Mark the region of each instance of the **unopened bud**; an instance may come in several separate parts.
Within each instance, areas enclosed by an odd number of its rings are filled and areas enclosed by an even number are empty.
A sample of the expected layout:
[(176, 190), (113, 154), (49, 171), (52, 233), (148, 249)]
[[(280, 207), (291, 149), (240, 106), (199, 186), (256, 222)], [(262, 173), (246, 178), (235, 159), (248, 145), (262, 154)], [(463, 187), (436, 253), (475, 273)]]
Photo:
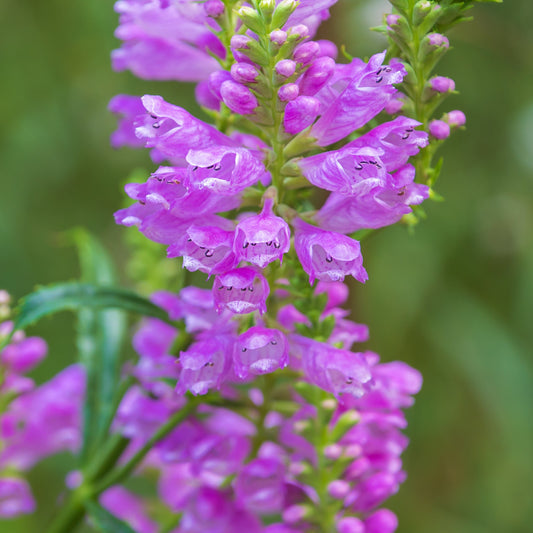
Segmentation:
[(294, 60), (301, 64), (306, 65), (312, 62), (319, 55), (320, 51), (320, 47), (317, 43), (313, 41), (309, 41), (301, 44), (296, 47), (294, 51), (293, 56)]
[(302, 40), (309, 36), (310, 34), (308, 27), (303, 24), (299, 24), (288, 29), (288, 36), (289, 40), (293, 41)]
[(284, 510), (282, 515), (283, 521), (292, 524), (298, 522), (302, 520), (309, 515), (310, 511), (309, 507), (302, 505), (292, 505)]
[(277, 6), (272, 16), (272, 27), (277, 28), (282, 28), (296, 8), (297, 4), (295, 0), (282, 0)]
[(238, 16), (246, 27), (252, 31), (259, 34), (263, 32), (265, 24), (263, 19), (257, 11), (251, 7), (247, 6), (242, 6), (237, 12)]
[(326, 446), (324, 449), (324, 455), (327, 459), (334, 460), (335, 460), (341, 457), (343, 453), (343, 448), (341, 445), (337, 444), (333, 444)]
[(238, 62), (231, 65), (231, 75), (236, 82), (243, 83), (251, 83), (255, 82), (259, 74), (258, 70), (252, 65), (248, 63)]
[(251, 114), (258, 105), (257, 99), (247, 87), (232, 80), (223, 82), (220, 88), (220, 94), (225, 104), (233, 111), (242, 115)]
[(452, 127), (459, 127), (463, 126), (466, 122), (466, 118), (465, 115), (462, 111), (458, 110), (453, 110), (448, 113), (446, 118), (447, 123)]
[(277, 74), (283, 77), (291, 77), (295, 73), (296, 67), (296, 62), (289, 59), (285, 59), (280, 61), (275, 65), (275, 69)]
[(437, 92), (442, 93), (446, 93), (455, 90), (455, 83), (453, 79), (441, 76), (436, 76), (430, 80), (430, 85), (431, 89)]
[(327, 485), (327, 490), (329, 494), (332, 498), (342, 500), (347, 496), (350, 491), (351, 487), (347, 481), (343, 480), (335, 480)]
[(359, 518), (353, 517), (345, 517), (338, 521), (337, 525), (337, 529), (338, 533), (366, 533), (365, 525)]
[(204, 9), (207, 16), (211, 17), (216, 18), (223, 14), (225, 8), (224, 3), (220, 0), (208, 0), (204, 5)]
[(431, 135), (437, 139), (442, 140), (446, 139), (450, 134), (450, 127), (447, 123), (442, 120), (432, 120), (429, 125), (429, 131)]
[(270, 38), (271, 42), (272, 42), (280, 46), (281, 46), (286, 42), (287, 38), (287, 32), (286, 32), (282, 30), (275, 30), (270, 33)]
[(296, 99), (299, 95), (299, 86), (294, 83), (290, 83), (280, 87), (278, 91), (278, 98), (283, 102), (288, 102)]

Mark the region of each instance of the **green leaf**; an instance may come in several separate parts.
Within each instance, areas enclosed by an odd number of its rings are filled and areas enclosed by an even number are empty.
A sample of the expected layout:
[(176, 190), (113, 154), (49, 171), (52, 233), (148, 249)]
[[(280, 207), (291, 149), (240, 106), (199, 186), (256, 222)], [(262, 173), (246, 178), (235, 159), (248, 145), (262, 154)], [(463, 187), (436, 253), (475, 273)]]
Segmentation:
[[(87, 372), (87, 392), (84, 405), (84, 413), (83, 444), (80, 456), (83, 465), (93, 448), (105, 435), (113, 416), (114, 399), (120, 377), (120, 363), (121, 347), (125, 336), (126, 326), (126, 317), (124, 311), (115, 309), (99, 310), (85, 308), (78, 311), (78, 333), (77, 344), (79, 357)], [(80, 261), (82, 281), (102, 285), (110, 285), (116, 283), (116, 275), (112, 261), (104, 248), (95, 237), (82, 228), (77, 228), (68, 234), (77, 248)]]
[(126, 523), (120, 520), (96, 502), (90, 500), (85, 503), (86, 509), (94, 524), (101, 533), (135, 533), (135, 530)]
[(132, 291), (118, 287), (110, 286), (99, 286), (91, 283), (71, 282), (65, 282), (42, 287), (22, 299), (15, 318), (14, 330), (23, 329), (35, 323), (44, 317), (65, 310), (77, 311), (83, 308), (103, 309), (114, 308), (157, 318), (170, 323), (166, 312), (145, 298)]

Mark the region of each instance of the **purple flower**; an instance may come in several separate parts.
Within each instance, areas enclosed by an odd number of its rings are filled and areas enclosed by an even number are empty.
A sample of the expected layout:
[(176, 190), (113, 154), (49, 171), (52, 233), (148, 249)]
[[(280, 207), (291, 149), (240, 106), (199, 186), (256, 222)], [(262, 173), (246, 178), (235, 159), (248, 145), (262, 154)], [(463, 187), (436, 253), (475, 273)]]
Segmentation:
[(304, 176), (315, 186), (349, 196), (357, 195), (363, 193), (371, 187), (385, 183), (387, 171), (383, 162), (380, 158), (378, 150), (371, 148), (352, 148), (348, 147), (337, 151), (327, 152), (299, 160), (299, 165)]
[(207, 393), (209, 389), (215, 388), (218, 389), (229, 372), (231, 367), (231, 345), (230, 338), (226, 336), (214, 336), (197, 342), (190, 346), (188, 350), (180, 352), (180, 364), (182, 369), (177, 386), (177, 390), (178, 394), (183, 394), (189, 389), (193, 395), (203, 395)]
[(45, 341), (38, 337), (23, 338), (16, 338), (0, 352), (0, 365), (10, 372), (21, 374), (28, 372), (41, 362), (46, 355), (47, 351), (47, 345)]
[(312, 124), (318, 116), (320, 107), (320, 103), (316, 98), (309, 96), (298, 96), (296, 99), (289, 101), (286, 106), (283, 121), (284, 129), (291, 135), (297, 134)]
[(431, 135), (437, 139), (442, 140), (447, 138), (450, 134), (450, 127), (447, 123), (442, 120), (432, 120), (429, 124), (429, 131)]
[(428, 137), (426, 132), (414, 129), (422, 124), (412, 119), (401, 116), (393, 120), (380, 125), (346, 145), (344, 149), (353, 148), (371, 148), (378, 151), (381, 159), (385, 165), (388, 172), (392, 172), (396, 170), (407, 163), (409, 157), (417, 154), (421, 148), (427, 146), (428, 142)]
[(269, 287), (265, 278), (258, 272), (252, 268), (248, 267), (241, 267), (217, 276), (213, 285), (213, 294), (216, 308), (220, 311), (225, 308), (236, 314), (243, 314), (252, 312), (258, 310), (261, 314), (266, 312), (266, 300), (269, 294)]
[(179, 241), (168, 248), (168, 257), (183, 257), (183, 266), (192, 272), (199, 270), (210, 275), (214, 273), (222, 273), (234, 267), (236, 260), (232, 250), (234, 235), (234, 231), (227, 231), (217, 226), (199, 226), (193, 225), (188, 228), (183, 236)]
[(397, 90), (392, 85), (401, 82), (406, 72), (404, 66), (397, 62), (392, 63), (388, 66), (382, 64), (385, 57), (385, 52), (372, 56), (367, 65), (359, 59), (354, 59), (351, 64), (344, 65), (338, 64), (335, 72), (324, 87), (315, 95), (321, 104), (321, 116), (311, 129), (310, 136), (315, 138), (320, 146), (326, 146), (340, 140), (365, 124), (380, 112)]
[(184, 510), (179, 530), (185, 533), (230, 533), (241, 531), (248, 533), (258, 533), (262, 532), (262, 527), (255, 517), (241, 508), (237, 507), (235, 502), (231, 501), (230, 495), (226, 492), (208, 487), (203, 487), (196, 492), (194, 496), (190, 498), (187, 506)]
[(123, 146), (127, 146), (135, 148), (139, 148), (144, 147), (145, 143), (135, 135), (135, 128), (134, 124), (137, 117), (145, 115), (146, 111), (140, 97), (125, 95), (117, 95), (109, 101), (108, 110), (115, 114), (119, 115), (118, 128), (111, 136), (111, 144), (113, 148), (118, 148)]
[(336, 398), (344, 400), (345, 395), (359, 397), (364, 394), (364, 385), (371, 380), (371, 373), (368, 365), (362, 354), (336, 348), (328, 344), (322, 343), (309, 338), (294, 334), (290, 337), (291, 355), (291, 365), (302, 368), (307, 380), (325, 390), (334, 394)]
[(147, 113), (142, 118), (137, 120), (135, 133), (138, 138), (144, 141), (146, 147), (155, 148), (162, 157), (172, 162), (181, 163), (191, 147), (200, 150), (217, 145), (230, 146), (234, 144), (229, 138), (211, 126), (194, 117), (182, 108), (165, 102), (162, 97), (146, 95), (141, 98)]
[(244, 219), (237, 225), (235, 232), (235, 240), (233, 244), (233, 250), (238, 260), (245, 260), (263, 268), (268, 264), (278, 259), (282, 262), (283, 254), (287, 253), (290, 247), (290, 232), (288, 224), (281, 218), (273, 214), (273, 199), (266, 199), (263, 209), (259, 215), (251, 216)]
[(365, 228), (378, 228), (395, 223), (404, 215), (411, 212), (410, 205), (416, 205), (422, 203), (429, 195), (429, 186), (418, 184), (413, 182), (415, 174), (414, 169), (411, 165), (407, 165), (402, 169), (400, 169), (393, 174), (388, 174), (386, 183), (374, 185), (370, 182), (368, 190), (362, 190), (360, 195), (350, 197), (333, 192), (315, 217), (321, 227), (327, 230), (349, 233)]
[(0, 477), (0, 518), (5, 519), (9, 519), (22, 514), (29, 514), (35, 512), (35, 502), (29, 486), (27, 482), (21, 479), (13, 477)]
[(30, 392), (22, 395), (15, 399), (1, 418), (0, 438), (4, 445), (0, 455), (0, 465), (11, 465), (24, 471), (43, 458), (63, 450), (76, 451), (81, 443), (81, 405), (85, 392), (85, 371), (80, 365), (72, 365), (56, 375), (53, 379)]
[(288, 363), (288, 344), (285, 336), (280, 330), (265, 328), (261, 326), (254, 326), (238, 337), (235, 343), (233, 357), (236, 372), (239, 377), (246, 378), (250, 374), (264, 374), (272, 372), (279, 368), (284, 368)]
[(186, 186), (198, 189), (208, 189), (216, 193), (224, 195), (233, 195), (256, 183), (263, 175), (265, 171), (263, 164), (254, 157), (250, 151), (243, 148), (234, 148), (220, 146), (202, 150), (191, 149), (187, 155), (186, 160), (189, 165), (187, 172)]
[(311, 284), (316, 279), (327, 281), (342, 281), (346, 275), (352, 275), (359, 281), (363, 283), (369, 278), (362, 264), (362, 259), (359, 242), (344, 235), (323, 230), (298, 220), (295, 224), (296, 231), (295, 238), (295, 249), (304, 270), (309, 274)]
[(144, 508), (145, 506), (143, 500), (130, 492), (121, 486), (113, 486), (105, 491), (100, 497), (100, 501), (101, 505), (118, 518), (126, 522), (138, 533), (155, 533), (159, 530), (157, 524), (148, 517)]
[(279, 459), (269, 458), (259, 458), (251, 461), (244, 467), (237, 477), (235, 487), (236, 496), (239, 502), (247, 509), (252, 512), (259, 514), (274, 514), (278, 513), (282, 510), (285, 496), (285, 468)]
[(300, 94), (311, 96), (317, 93), (328, 81), (335, 72), (335, 61), (330, 57), (325, 56), (317, 58), (305, 72), (299, 82), (300, 90)]
[(203, 5), (188, 1), (168, 2), (153, 1), (147, 2), (136, 0), (119, 0), (115, 5), (115, 9), (120, 15), (120, 24), (116, 31), (116, 37), (123, 41), (122, 47), (112, 53), (113, 69), (118, 70), (130, 69), (136, 76), (145, 79), (192, 81), (200, 81), (206, 78), (210, 73), (219, 68), (217, 61), (209, 55), (209, 52), (224, 58), (226, 49), (209, 28), (212, 23), (204, 9)]

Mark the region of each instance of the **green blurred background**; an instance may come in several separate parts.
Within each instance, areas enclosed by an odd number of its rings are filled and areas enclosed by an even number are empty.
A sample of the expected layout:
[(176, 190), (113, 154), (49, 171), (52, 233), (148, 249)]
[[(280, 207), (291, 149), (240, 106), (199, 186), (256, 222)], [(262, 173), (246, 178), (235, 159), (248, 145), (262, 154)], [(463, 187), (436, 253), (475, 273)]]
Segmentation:
[[(524, 533), (533, 531), (533, 363), (533, 31), (533, 3), (529, 0), (508, 0), (502, 5), (480, 5), (474, 10), (475, 21), (456, 28), (449, 37), (454, 48), (440, 64), (437, 73), (453, 77), (461, 94), (448, 99), (441, 111), (462, 108), (467, 116), (468, 131), (456, 133), (444, 148), (445, 164), (437, 189), (447, 200), (427, 206), (428, 217), (411, 236), (403, 227), (388, 228), (372, 237), (362, 245), (370, 282), (354, 288), (353, 318), (370, 325), (371, 341), (367, 346), (381, 353), (383, 360), (402, 359), (423, 371), (425, 385), (409, 415), (411, 445), (404, 458), (410, 477), (389, 505), (400, 515), (400, 533)], [(124, 201), (121, 183), (136, 169), (153, 169), (145, 151), (112, 151), (107, 142), (115, 122), (105, 108), (114, 93), (158, 94), (195, 112), (191, 86), (139, 81), (128, 73), (112, 73), (108, 54), (118, 44), (112, 35), (117, 22), (111, 1), (69, 2), (62, 0), (3, 0), (0, 4), (0, 117), (0, 284), (17, 298), (31, 291), (35, 285), (74, 278), (79, 274), (74, 250), (61, 245), (60, 233), (73, 226), (84, 226), (102, 239), (123, 269), (127, 260), (126, 229), (114, 226), (112, 214)], [(368, 55), (385, 48), (383, 39), (366, 28), (380, 24), (387, 1), (340, 0), (320, 35), (345, 44), (354, 55)], [(41, 506), (36, 516), (0, 524), (1, 533), (38, 533), (49, 516), (72, 460), (63, 456), (46, 461), (30, 474)], [(46, 379), (74, 358), (73, 317), (60, 315), (35, 326), (30, 333), (46, 336), (50, 346), (49, 358), (36, 373), (37, 379)]]

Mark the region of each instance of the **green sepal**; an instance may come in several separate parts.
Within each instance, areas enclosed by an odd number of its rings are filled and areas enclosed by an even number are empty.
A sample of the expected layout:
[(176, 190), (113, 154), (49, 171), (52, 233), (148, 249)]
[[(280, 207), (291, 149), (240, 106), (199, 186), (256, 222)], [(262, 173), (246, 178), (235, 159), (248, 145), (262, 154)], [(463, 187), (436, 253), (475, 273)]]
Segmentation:
[(277, 6), (272, 16), (271, 26), (274, 29), (282, 28), (295, 10), (297, 6), (297, 2), (293, 0), (282, 0)]
[(91, 500), (85, 501), (85, 507), (88, 514), (99, 531), (103, 533), (135, 533), (135, 530), (130, 526), (113, 515), (99, 504)]
[(259, 35), (263, 35), (266, 31), (265, 22), (263, 18), (259, 12), (251, 7), (247, 6), (244, 6), (237, 10), (236, 14), (247, 28)]
[(329, 433), (328, 437), (329, 443), (335, 443), (339, 441), (345, 434), (357, 424), (360, 418), (358, 414), (354, 410), (350, 410), (343, 413), (337, 420), (335, 424)]

